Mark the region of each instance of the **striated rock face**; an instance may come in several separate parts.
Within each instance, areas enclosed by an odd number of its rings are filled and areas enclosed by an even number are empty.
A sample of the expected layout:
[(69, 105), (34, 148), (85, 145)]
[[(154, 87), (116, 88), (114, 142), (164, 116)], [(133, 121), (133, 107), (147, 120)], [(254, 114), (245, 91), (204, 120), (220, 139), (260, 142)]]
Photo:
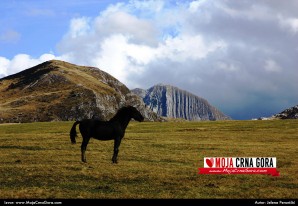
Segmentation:
[(273, 119), (298, 119), (298, 105), (295, 106), (290, 108), (289, 108), (279, 113), (272, 116)]
[(142, 100), (136, 95), (131, 93), (127, 87), (119, 81), (107, 73), (97, 68), (74, 65), (63, 61), (51, 60), (13, 75), (0, 79), (0, 123), (13, 122), (55, 121), (79, 120), (86, 118), (94, 118), (107, 120), (114, 116), (118, 109), (123, 106), (128, 105), (137, 107), (144, 116), (146, 120), (153, 121), (162, 120), (155, 113), (146, 108)]
[(132, 90), (133, 93), (140, 96), (148, 107), (159, 115), (166, 117), (175, 118), (182, 118), (188, 120), (227, 120), (231, 118), (224, 114), (214, 107), (209, 104), (206, 100), (188, 92), (172, 86), (159, 84), (152, 87), (147, 90), (137, 89)]

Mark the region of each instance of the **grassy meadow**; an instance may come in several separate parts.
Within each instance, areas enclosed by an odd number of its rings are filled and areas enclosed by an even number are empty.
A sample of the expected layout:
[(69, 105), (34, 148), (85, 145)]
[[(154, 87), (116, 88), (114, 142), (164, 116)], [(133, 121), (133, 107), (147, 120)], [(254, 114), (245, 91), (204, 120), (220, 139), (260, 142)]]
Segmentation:
[[(273, 121), (223, 121), (201, 122), (154, 122), (131, 122), (126, 130), (126, 134), (121, 144), (118, 158), (119, 164), (112, 164), (111, 159), (113, 151), (113, 141), (100, 141), (92, 139), (89, 143), (86, 154), (88, 163), (82, 163), (80, 159), (80, 144), (82, 140), (80, 134), (77, 140), (77, 144), (71, 145), (69, 137), (69, 131), (73, 122), (30, 123), (26, 124), (0, 124), (0, 198), (162, 198), (282, 198), (297, 198), (298, 184), (298, 120), (275, 120)], [(280, 176), (276, 177), (265, 175), (206, 175), (198, 174), (198, 168), (203, 166), (203, 158), (208, 156), (221, 157), (277, 157), (277, 166)]]

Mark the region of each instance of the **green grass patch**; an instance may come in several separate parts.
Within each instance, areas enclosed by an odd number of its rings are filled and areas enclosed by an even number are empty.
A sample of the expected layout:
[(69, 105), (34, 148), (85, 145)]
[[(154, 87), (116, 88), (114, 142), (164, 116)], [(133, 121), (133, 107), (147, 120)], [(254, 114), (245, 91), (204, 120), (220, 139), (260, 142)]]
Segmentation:
[[(298, 141), (298, 120), (277, 120), (275, 121), (223, 121), (201, 122), (167, 122), (159, 123), (145, 122), (141, 123), (135, 122), (130, 122), (120, 148), (118, 165), (112, 164), (113, 141), (100, 141), (91, 139), (86, 152), (88, 164), (80, 162), (80, 144), (82, 140), (79, 134), (76, 145), (70, 144), (69, 131), (73, 122), (58, 122), (0, 125), (0, 198), (180, 198), (297, 198), (298, 180), (297, 145)], [(256, 157), (260, 156), (267, 157), (271, 156), (277, 158), (277, 168), (280, 172), (280, 177), (275, 177), (264, 175), (198, 175), (198, 168), (203, 166), (203, 158), (208, 156), (225, 157)]]

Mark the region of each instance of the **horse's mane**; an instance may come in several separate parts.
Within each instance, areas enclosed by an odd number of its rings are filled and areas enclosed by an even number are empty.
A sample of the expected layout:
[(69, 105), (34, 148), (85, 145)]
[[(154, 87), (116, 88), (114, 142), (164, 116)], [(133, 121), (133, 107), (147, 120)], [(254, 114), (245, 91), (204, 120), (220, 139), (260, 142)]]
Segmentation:
[(128, 111), (131, 106), (125, 106), (121, 108), (120, 108), (114, 116), (114, 117), (111, 118), (110, 121), (116, 120), (122, 117), (126, 116)]

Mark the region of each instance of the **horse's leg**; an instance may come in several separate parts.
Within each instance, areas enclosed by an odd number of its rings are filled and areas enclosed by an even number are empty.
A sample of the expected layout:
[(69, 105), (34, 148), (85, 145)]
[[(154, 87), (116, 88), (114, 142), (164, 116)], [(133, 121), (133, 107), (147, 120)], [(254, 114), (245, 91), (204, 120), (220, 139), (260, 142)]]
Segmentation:
[(81, 147), (81, 158), (83, 162), (87, 163), (86, 158), (86, 154), (85, 154), (88, 143), (90, 139), (90, 137), (88, 136), (83, 136), (83, 141)]
[(121, 142), (121, 138), (116, 137), (114, 141), (114, 151), (112, 159), (113, 164), (114, 163), (118, 163), (117, 158), (119, 150), (119, 147)]

